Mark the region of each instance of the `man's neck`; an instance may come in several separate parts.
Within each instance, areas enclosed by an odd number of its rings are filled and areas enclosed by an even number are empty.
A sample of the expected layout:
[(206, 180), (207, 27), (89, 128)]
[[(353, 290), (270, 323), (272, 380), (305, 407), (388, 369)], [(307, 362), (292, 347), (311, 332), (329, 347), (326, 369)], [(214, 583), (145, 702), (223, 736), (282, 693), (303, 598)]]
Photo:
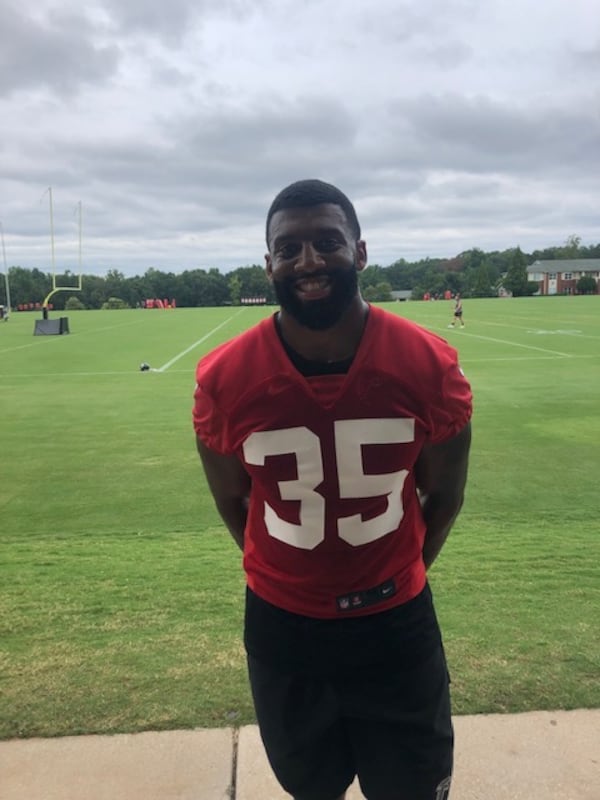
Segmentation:
[(360, 343), (369, 311), (369, 305), (358, 294), (352, 304), (337, 323), (333, 327), (323, 331), (313, 330), (299, 324), (296, 320), (283, 310), (278, 313), (278, 324), (281, 335), (285, 343), (298, 354), (307, 360), (319, 362), (337, 362), (352, 358), (356, 352)]

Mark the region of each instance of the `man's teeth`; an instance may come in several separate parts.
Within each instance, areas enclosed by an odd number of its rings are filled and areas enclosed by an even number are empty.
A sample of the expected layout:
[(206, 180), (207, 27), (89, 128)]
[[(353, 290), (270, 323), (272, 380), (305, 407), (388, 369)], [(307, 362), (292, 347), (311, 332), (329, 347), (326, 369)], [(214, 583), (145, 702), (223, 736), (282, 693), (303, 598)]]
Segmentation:
[(317, 278), (303, 279), (297, 282), (297, 285), (300, 290), (308, 292), (318, 290), (325, 288), (328, 284), (328, 280), (325, 276)]

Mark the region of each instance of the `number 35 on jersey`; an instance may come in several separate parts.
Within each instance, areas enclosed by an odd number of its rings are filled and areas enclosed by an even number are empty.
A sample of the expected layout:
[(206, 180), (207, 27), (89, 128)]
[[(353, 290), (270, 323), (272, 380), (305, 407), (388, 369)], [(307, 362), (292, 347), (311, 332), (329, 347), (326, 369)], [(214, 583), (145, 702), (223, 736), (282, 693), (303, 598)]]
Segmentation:
[[(395, 444), (401, 445), (414, 442), (415, 420), (406, 418), (339, 420), (334, 422), (334, 441), (339, 499), (387, 498), (387, 507), (383, 513), (365, 521), (360, 513), (337, 518), (337, 536), (352, 546), (368, 544), (396, 530), (403, 519), (402, 491), (409, 470), (403, 469), (382, 474), (366, 474), (363, 465), (363, 448), (368, 445)], [(243, 444), (244, 459), (250, 465), (263, 466), (269, 456), (294, 455), (298, 476), (292, 480), (276, 481), (282, 501), (299, 501), (299, 523), (292, 523), (281, 518), (269, 503), (265, 501), (264, 520), (269, 535), (289, 545), (311, 551), (325, 539), (326, 499), (316, 490), (324, 480), (324, 461), (321, 441), (315, 433), (305, 426), (284, 429), (253, 432)]]

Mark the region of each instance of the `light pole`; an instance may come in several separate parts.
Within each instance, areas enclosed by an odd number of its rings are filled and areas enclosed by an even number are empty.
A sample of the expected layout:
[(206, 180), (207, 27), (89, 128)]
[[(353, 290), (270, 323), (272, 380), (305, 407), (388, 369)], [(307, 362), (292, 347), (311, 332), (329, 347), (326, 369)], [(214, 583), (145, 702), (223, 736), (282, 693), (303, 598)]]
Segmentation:
[(0, 230), (2, 246), (3, 256), (4, 269), (5, 285), (6, 294), (7, 312), (5, 319), (7, 319), (11, 312), (11, 305), (8, 270), (6, 256), (4, 237), (4, 232), (2, 223), (0, 220)]

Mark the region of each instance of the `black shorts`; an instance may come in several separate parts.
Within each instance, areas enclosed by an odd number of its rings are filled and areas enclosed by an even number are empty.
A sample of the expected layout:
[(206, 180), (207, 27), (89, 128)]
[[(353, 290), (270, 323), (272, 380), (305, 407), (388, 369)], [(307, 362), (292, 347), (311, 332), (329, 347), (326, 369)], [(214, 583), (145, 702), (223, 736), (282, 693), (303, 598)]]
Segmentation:
[[(344, 620), (311, 620), (276, 609), (249, 592), (246, 619), (246, 641), (250, 681), (261, 734), (271, 766), (282, 786), (297, 800), (336, 800), (358, 775), (362, 790), (367, 800), (447, 800), (453, 759), (453, 735), (450, 712), (449, 679), (442, 645), (428, 587), (421, 595), (406, 605), (376, 615)], [(255, 626), (263, 623), (257, 634)]]

